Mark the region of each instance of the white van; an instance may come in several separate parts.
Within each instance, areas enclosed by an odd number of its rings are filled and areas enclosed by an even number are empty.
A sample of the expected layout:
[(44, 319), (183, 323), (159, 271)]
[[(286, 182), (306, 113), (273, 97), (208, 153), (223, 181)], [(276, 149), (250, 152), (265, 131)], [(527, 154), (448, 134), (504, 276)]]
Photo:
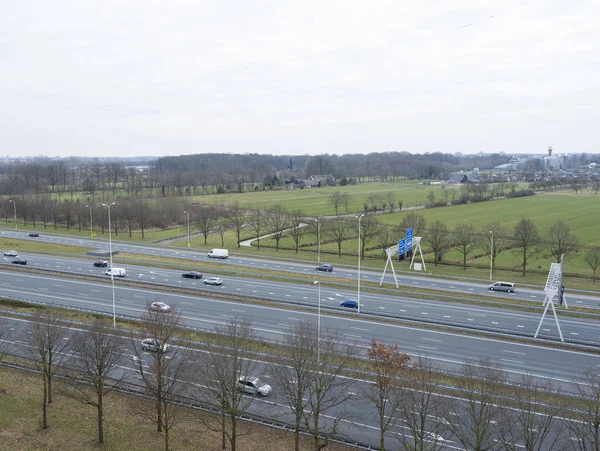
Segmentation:
[(111, 276), (112, 275), (119, 277), (125, 277), (126, 275), (126, 271), (124, 268), (120, 268), (114, 267), (113, 268), (109, 268), (105, 273), (105, 275)]
[(228, 258), (228, 250), (226, 249), (213, 249), (207, 254), (209, 258), (219, 258), (224, 259)]
[(490, 291), (505, 291), (510, 293), (510, 292), (514, 293), (516, 285), (515, 283), (503, 282), (496, 282), (488, 286)]

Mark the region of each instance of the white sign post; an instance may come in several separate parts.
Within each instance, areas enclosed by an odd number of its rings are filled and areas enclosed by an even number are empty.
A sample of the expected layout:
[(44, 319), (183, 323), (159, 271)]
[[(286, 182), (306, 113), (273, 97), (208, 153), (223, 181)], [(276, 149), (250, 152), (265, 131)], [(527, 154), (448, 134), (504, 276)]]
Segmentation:
[(564, 340), (555, 307), (553, 301), (557, 294), (562, 292), (561, 285), (562, 287), (562, 257), (561, 259), (561, 263), (552, 263), (551, 266), (544, 291), (546, 295), (542, 305), (546, 307), (545, 308), (539, 324), (534, 336), (535, 339), (537, 337), (549, 307), (551, 307), (561, 341), (564, 342)]

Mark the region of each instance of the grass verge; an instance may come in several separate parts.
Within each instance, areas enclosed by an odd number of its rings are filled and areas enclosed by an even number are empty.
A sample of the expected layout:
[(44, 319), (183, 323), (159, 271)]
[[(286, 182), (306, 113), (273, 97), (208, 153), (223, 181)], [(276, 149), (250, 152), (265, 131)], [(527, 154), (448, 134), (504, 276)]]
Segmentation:
[[(48, 411), (49, 430), (41, 429), (41, 386), (35, 374), (0, 366), (0, 450), (164, 450), (164, 437), (149, 420), (139, 414), (139, 405), (145, 400), (129, 395), (114, 393), (105, 398), (105, 445), (97, 444), (96, 409), (60, 395), (55, 395)], [(171, 450), (221, 450), (220, 434), (213, 432), (202, 426), (195, 412), (190, 410), (185, 413), (183, 421), (170, 432)], [(288, 432), (259, 425), (242, 422), (239, 426), (245, 435), (238, 439), (238, 449), (244, 451), (279, 451), (293, 448), (293, 435)], [(327, 448), (336, 451), (349, 450), (350, 448), (334, 443)], [(302, 437), (303, 449), (310, 447), (307, 437)], [(54, 394), (59, 392), (61, 382), (56, 379)]]

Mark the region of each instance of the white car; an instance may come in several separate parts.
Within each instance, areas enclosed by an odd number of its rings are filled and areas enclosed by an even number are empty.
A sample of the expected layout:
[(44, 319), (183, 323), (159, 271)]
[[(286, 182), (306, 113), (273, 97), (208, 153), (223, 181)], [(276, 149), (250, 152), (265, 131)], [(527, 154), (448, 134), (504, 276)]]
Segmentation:
[(150, 305), (151, 310), (154, 311), (164, 313), (169, 312), (171, 311), (171, 307), (167, 304), (163, 302), (158, 301), (154, 302)]
[(167, 352), (169, 346), (165, 343), (163, 344), (159, 341), (152, 338), (147, 338), (143, 340), (142, 339), (141, 345), (142, 343), (142, 348), (144, 351), (159, 352)]
[(211, 277), (204, 280), (204, 284), (213, 285), (221, 285), (223, 282), (224, 281), (220, 278), (216, 277)]
[(238, 383), (240, 388), (243, 392), (252, 395), (267, 396), (273, 391), (270, 385), (262, 383), (259, 378), (250, 376), (243, 376), (238, 379)]
[(4, 256), (7, 256), (14, 257), (18, 256), (18, 253), (16, 251), (12, 250), (8, 251), (6, 251), (4, 252)]

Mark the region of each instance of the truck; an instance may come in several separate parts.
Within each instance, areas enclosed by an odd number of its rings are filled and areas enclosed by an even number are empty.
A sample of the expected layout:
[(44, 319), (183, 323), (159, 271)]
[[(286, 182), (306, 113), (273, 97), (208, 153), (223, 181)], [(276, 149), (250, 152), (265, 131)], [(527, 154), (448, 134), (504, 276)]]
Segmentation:
[(228, 250), (226, 249), (213, 249), (206, 255), (210, 258), (217, 258), (224, 259), (228, 258)]
[(122, 268), (113, 267), (106, 270), (105, 275), (112, 276), (125, 277), (126, 275), (126, 269)]

